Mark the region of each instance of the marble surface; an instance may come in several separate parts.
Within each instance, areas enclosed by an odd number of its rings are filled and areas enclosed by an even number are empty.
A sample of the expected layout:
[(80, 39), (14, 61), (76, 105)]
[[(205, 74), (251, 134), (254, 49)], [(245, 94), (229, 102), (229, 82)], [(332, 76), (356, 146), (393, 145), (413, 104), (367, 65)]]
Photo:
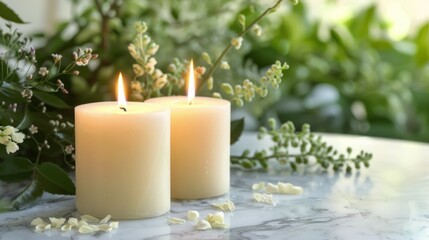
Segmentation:
[[(364, 149), (373, 153), (374, 157), (369, 169), (363, 169), (348, 176), (343, 173), (339, 173), (303, 170), (298, 173), (291, 173), (288, 169), (280, 167), (272, 169), (268, 172), (231, 170), (231, 189), (228, 194), (217, 198), (197, 201), (173, 201), (171, 211), (163, 216), (144, 220), (120, 221), (118, 229), (109, 233), (99, 233), (92, 235), (84, 235), (73, 232), (64, 233), (54, 230), (43, 233), (35, 233), (28, 224), (33, 218), (54, 216), (59, 217), (79, 216), (75, 209), (74, 197), (45, 195), (42, 201), (36, 206), (26, 210), (15, 212), (0, 213), (0, 240), (13, 239), (227, 239), (374, 239), (429, 239), (429, 144), (354, 136), (324, 134), (326, 141), (343, 149), (350, 145), (355, 149)], [(182, 225), (167, 225), (167, 217), (185, 218), (188, 210), (198, 210), (203, 217), (216, 211), (209, 205), (214, 201), (221, 201), (231, 199), (236, 204), (236, 210), (230, 213), (225, 213), (225, 219), (230, 229), (219, 230), (195, 231), (195, 223), (189, 221)], [(304, 194), (296, 196), (274, 195), (276, 207), (252, 201), (251, 185), (258, 181), (275, 182), (280, 181), (292, 183), (304, 187)], [(257, 142), (252, 134), (246, 134), (232, 150), (234, 152), (250, 146), (254, 148), (263, 147), (265, 143)]]

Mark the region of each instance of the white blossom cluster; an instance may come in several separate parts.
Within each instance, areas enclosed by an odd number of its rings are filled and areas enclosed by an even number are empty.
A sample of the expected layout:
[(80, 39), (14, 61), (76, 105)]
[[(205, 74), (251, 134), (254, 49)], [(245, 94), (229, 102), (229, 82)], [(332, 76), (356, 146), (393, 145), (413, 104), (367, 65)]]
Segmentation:
[[(232, 102), (233, 102), (240, 107), (244, 105), (244, 101), (250, 102), (257, 96), (264, 98), (268, 95), (268, 88), (271, 87), (277, 89), (281, 83), (283, 75), (283, 71), (289, 68), (288, 63), (281, 63), (280, 61), (276, 61), (266, 72), (264, 76), (257, 82), (253, 82), (248, 79), (245, 79), (242, 84), (237, 84), (233, 87), (230, 83), (223, 83), (221, 86), (224, 93), (230, 97)], [(212, 96), (220, 98), (223, 96), (220, 93), (216, 92)]]
[(18, 129), (11, 126), (0, 126), (0, 144), (5, 145), (6, 147), (6, 152), (7, 154), (14, 153), (19, 149), (18, 143), (22, 143), (24, 141), (25, 135), (26, 134), (20, 133)]
[[(166, 85), (168, 81), (168, 75), (162, 72), (160, 69), (156, 68), (157, 60), (153, 57), (157, 52), (159, 48), (159, 45), (152, 41), (148, 34), (146, 34), (148, 28), (146, 23), (140, 21), (135, 23), (135, 29), (137, 33), (135, 38), (132, 43), (128, 45), (128, 50), (131, 56), (135, 59), (137, 63), (132, 66), (135, 75), (134, 79), (131, 83), (131, 91), (132, 89), (131, 97), (137, 100), (144, 100), (149, 93), (145, 91), (158, 91)], [(138, 80), (143, 77), (147, 79), (148, 76), (151, 80), (150, 82), (143, 82)]]

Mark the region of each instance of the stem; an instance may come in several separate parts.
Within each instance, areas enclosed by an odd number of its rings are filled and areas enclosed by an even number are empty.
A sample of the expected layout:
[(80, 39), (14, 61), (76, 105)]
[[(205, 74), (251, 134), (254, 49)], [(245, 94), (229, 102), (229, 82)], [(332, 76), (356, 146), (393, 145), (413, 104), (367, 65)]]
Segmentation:
[[(228, 53), (232, 46), (231, 40), (229, 43), (216, 60), (215, 62), (209, 70), (208, 72), (197, 87), (198, 91), (213, 74), (219, 65), (224, 56)], [(278, 7), (278, 5), (283, 1), (281, 0), (277, 0), (277, 2), (272, 6), (268, 8), (252, 22), (238, 35), (238, 37), (242, 37), (243, 36), (258, 22), (265, 16)]]

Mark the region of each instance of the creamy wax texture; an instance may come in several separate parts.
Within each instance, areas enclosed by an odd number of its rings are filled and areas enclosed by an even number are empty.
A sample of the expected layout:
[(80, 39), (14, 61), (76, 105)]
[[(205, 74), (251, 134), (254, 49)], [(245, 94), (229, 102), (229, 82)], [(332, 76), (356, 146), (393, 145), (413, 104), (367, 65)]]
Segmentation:
[(170, 110), (166, 107), (145, 103), (129, 102), (125, 111), (119, 108), (117, 102), (101, 102), (81, 105), (75, 108), (76, 158), (76, 202), (77, 208), (81, 213), (88, 214), (98, 217), (103, 217), (109, 214), (116, 219), (126, 219), (143, 218), (161, 215), (170, 210)]
[(196, 199), (212, 197), (222, 195), (229, 191), (230, 177), (230, 102), (225, 100), (205, 97), (195, 97), (190, 104), (186, 97), (182, 96), (174, 96), (172, 97), (160, 97), (147, 100), (146, 102), (160, 104), (171, 108), (171, 192), (173, 198), (182, 199)]

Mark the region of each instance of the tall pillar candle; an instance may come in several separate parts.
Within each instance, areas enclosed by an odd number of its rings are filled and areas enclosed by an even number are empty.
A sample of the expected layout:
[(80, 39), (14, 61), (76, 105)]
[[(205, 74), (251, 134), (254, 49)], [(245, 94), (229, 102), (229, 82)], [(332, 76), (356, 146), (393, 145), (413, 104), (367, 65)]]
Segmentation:
[(171, 108), (171, 193), (173, 198), (180, 199), (196, 199), (214, 197), (224, 194), (229, 191), (230, 179), (230, 102), (225, 100), (203, 97), (199, 97), (193, 98), (191, 104), (186, 96), (174, 96), (172, 97), (164, 97), (149, 99), (146, 102), (167, 106)]
[(126, 108), (119, 108), (116, 102), (102, 102), (82, 105), (75, 108), (76, 153), (76, 201), (77, 209), (82, 213), (104, 218), (108, 214), (117, 219), (130, 219), (151, 217), (163, 214), (170, 210), (170, 111), (166, 107), (145, 103), (129, 102)]

